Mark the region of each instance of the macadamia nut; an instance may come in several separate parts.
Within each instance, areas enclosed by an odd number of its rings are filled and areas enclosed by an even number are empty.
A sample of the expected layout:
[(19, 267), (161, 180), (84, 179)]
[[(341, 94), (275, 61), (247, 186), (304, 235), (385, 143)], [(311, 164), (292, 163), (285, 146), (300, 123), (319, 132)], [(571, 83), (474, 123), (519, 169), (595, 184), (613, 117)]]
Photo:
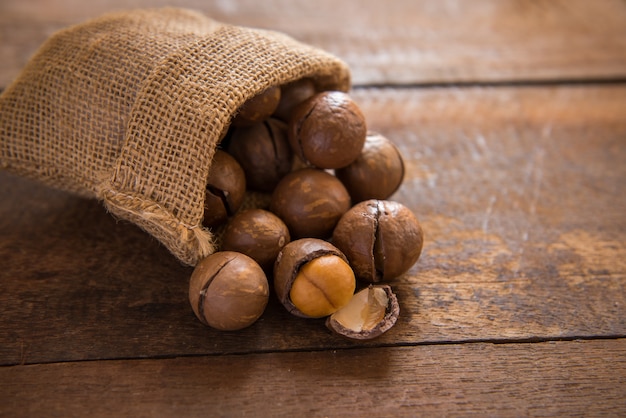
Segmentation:
[(410, 209), (397, 202), (382, 200), (367, 200), (354, 206), (342, 216), (333, 233), (332, 242), (345, 254), (359, 279), (369, 282), (389, 281), (406, 272), (418, 259), (421, 253), (424, 238), (421, 226), (417, 219)]
[(387, 199), (400, 187), (404, 177), (404, 164), (403, 159), (397, 147), (386, 137), (376, 133), (368, 133), (363, 149), (359, 157), (349, 165), (335, 171), (335, 175), (340, 179), (348, 191), (354, 203), (372, 199)]
[(232, 130), (228, 151), (240, 164), (245, 174), (247, 187), (251, 190), (271, 193), (281, 178), (291, 171), (293, 154), (287, 139), (287, 129), (286, 124), (276, 119), (271, 118), (263, 122), (248, 126), (237, 127)]
[(227, 251), (235, 251), (240, 252), (252, 258), (266, 271), (271, 271), (278, 254), (285, 245), (290, 242), (290, 236), (288, 228), (277, 216), (270, 212), (262, 209), (249, 209), (238, 213), (229, 221), (223, 233), (221, 249)]
[(225, 223), (229, 216), (233, 215), (241, 206), (243, 202), (246, 190), (246, 186), (245, 173), (237, 161), (230, 155), (224, 151), (220, 150), (216, 150), (212, 163), (207, 182), (205, 198), (203, 224), (208, 227), (214, 227), (219, 225)]
[(302, 160), (322, 169), (332, 169), (344, 167), (354, 161), (360, 154), (365, 141), (367, 129), (364, 116), (359, 108), (346, 93), (335, 91), (330, 91), (317, 94), (299, 105), (294, 110), (289, 123), (289, 139), (292, 149)]
[(356, 285), (355, 276), (344, 255), (333, 245), (323, 240), (311, 238), (304, 238), (290, 243), (285, 246), (277, 258), (274, 268), (274, 285), (278, 298), (288, 311), (296, 316), (307, 317), (321, 317), (329, 315), (347, 304), (353, 295)]
[(281, 88), (281, 97), (273, 116), (286, 122), (290, 120), (293, 110), (298, 105), (316, 94), (316, 89), (313, 81), (309, 78), (303, 78), (284, 85)]
[(355, 290), (355, 280), (353, 271), (345, 261), (336, 255), (329, 254), (314, 259), (301, 266), (290, 289), (289, 296), (293, 304), (304, 314), (313, 318), (325, 317), (335, 312), (349, 302)]
[(326, 238), (331, 236), (333, 229), (340, 218), (350, 207), (351, 202), (349, 194), (341, 182), (334, 176), (322, 170), (311, 168), (304, 168), (290, 173), (279, 182), (271, 197), (270, 210), (282, 219), (288, 227), (293, 238)]
[(251, 258), (241, 253), (226, 251), (221, 251), (213, 254), (201, 260), (195, 268), (190, 279), (189, 294), (190, 303), (195, 314), (201, 322), (216, 329), (225, 331), (242, 329), (251, 325), (262, 315), (268, 302), (269, 296), (269, 286), (265, 274), (259, 265)]
[(281, 93), (281, 88), (277, 86), (273, 86), (251, 98), (242, 105), (233, 121), (233, 125), (248, 125), (260, 122), (270, 117), (270, 116), (276, 109), (280, 101)]

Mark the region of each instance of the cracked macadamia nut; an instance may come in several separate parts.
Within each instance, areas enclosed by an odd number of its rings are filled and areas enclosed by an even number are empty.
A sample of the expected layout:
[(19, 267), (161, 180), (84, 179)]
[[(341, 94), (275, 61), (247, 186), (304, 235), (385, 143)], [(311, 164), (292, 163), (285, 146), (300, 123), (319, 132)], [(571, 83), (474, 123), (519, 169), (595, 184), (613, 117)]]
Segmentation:
[(304, 168), (292, 172), (285, 176), (276, 187), (271, 197), (270, 210), (282, 219), (288, 227), (293, 239), (308, 237), (315, 238), (326, 238), (331, 236), (333, 229), (340, 218), (350, 207), (351, 203), (349, 195), (342, 183), (334, 176), (322, 170), (313, 168)]
[(348, 191), (354, 203), (372, 199), (387, 199), (398, 189), (404, 179), (404, 164), (403, 159), (397, 147), (386, 137), (377, 133), (368, 133), (363, 149), (359, 157), (349, 165), (335, 171), (335, 175), (340, 179)]
[(261, 209), (250, 209), (240, 212), (231, 218), (223, 232), (221, 249), (227, 251), (236, 251), (252, 257), (266, 272), (271, 270), (280, 251), (290, 240), (289, 230), (282, 220), (269, 211)]
[(299, 105), (294, 110), (289, 123), (289, 141), (294, 152), (305, 162), (322, 169), (334, 169), (347, 166), (359, 156), (365, 141), (367, 129), (364, 115), (348, 94), (337, 91), (328, 91), (315, 95)]
[(195, 268), (190, 279), (189, 294), (190, 303), (195, 314), (201, 322), (216, 329), (225, 331), (242, 329), (251, 325), (263, 314), (269, 298), (269, 285), (265, 274), (259, 265), (251, 258), (241, 253), (226, 251), (221, 251), (213, 254), (201, 260)]
[(412, 211), (400, 203), (386, 200), (367, 200), (354, 206), (342, 216), (333, 233), (332, 241), (347, 257), (358, 279), (369, 282), (389, 281), (405, 273), (419, 258), (423, 244), (423, 232), (420, 224)]
[(249, 126), (237, 127), (232, 130), (228, 147), (228, 153), (238, 161), (244, 171), (247, 185), (249, 189), (264, 192), (272, 192), (281, 178), (291, 171), (293, 154), (288, 142), (286, 124), (276, 119), (271, 118), (266, 121)]
[(328, 316), (347, 304), (353, 296), (356, 285), (356, 278), (345, 257), (336, 247), (325, 241), (312, 238), (305, 238), (288, 243), (279, 254), (274, 267), (274, 285), (278, 298), (288, 311), (297, 316), (311, 318), (318, 318)]
[(203, 224), (208, 227), (212, 227), (217, 226), (227, 221), (228, 217), (233, 215), (241, 206), (243, 202), (246, 190), (246, 184), (244, 171), (236, 160), (226, 152), (221, 150), (216, 150), (212, 163), (207, 181), (205, 197)]
[(240, 108), (233, 121), (233, 125), (248, 125), (260, 122), (270, 117), (277, 107), (279, 103), (281, 95), (281, 90), (279, 86), (274, 86), (269, 88), (245, 102)]
[(370, 286), (357, 292), (352, 298), (348, 304), (327, 318), (326, 325), (329, 329), (338, 334), (351, 339), (364, 340), (376, 338), (390, 329), (396, 323), (400, 310), (396, 295), (392, 291), (391, 287), (387, 285)]

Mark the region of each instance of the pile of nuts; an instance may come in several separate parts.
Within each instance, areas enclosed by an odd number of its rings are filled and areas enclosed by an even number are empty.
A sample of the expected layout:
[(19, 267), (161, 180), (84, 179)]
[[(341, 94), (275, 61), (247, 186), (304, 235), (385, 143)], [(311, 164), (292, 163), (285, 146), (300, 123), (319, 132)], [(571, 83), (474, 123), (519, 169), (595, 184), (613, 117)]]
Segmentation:
[[(409, 270), (419, 258), (423, 244), (423, 231), (414, 214), (404, 205), (387, 199), (399, 188), (404, 176), (404, 164), (400, 152), (390, 140), (380, 134), (368, 132), (363, 114), (347, 93), (336, 91), (317, 91), (311, 79), (302, 79), (286, 85), (271, 88), (244, 104), (233, 120), (230, 130), (215, 155), (207, 182), (204, 225), (221, 233), (220, 250), (200, 261), (191, 276), (189, 298), (196, 316), (205, 324), (220, 330), (237, 330), (252, 325), (263, 313), (269, 300), (271, 284), (278, 299), (290, 313), (303, 318), (326, 318), (326, 326), (334, 332), (352, 339), (369, 339), (379, 336), (394, 325), (399, 315), (399, 302), (388, 283)], [(271, 194), (270, 206), (263, 208), (241, 209), (247, 190)]]

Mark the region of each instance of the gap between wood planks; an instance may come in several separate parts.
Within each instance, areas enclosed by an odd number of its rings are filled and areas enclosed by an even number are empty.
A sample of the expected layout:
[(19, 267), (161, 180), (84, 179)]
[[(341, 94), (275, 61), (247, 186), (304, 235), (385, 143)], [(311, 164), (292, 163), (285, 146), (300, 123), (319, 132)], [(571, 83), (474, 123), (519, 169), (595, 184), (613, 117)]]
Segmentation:
[(52, 361), (24, 362), (13, 364), (0, 365), (0, 368), (8, 367), (70, 363), (78, 363), (112, 361), (127, 361), (160, 360), (183, 358), (190, 358), (236, 356), (295, 353), (332, 352), (363, 349), (372, 350), (386, 348), (404, 348), (434, 346), (445, 346), (479, 344), (507, 345), (534, 344), (557, 342), (594, 341), (601, 340), (612, 341), (626, 338), (626, 334), (617, 334), (615, 335), (591, 336), (540, 337), (518, 338), (475, 339), (409, 343), (405, 342), (394, 344), (393, 343), (376, 345), (356, 345), (348, 347), (330, 347), (262, 350), (253, 350), (246, 352), (218, 353), (169, 354), (165, 355), (154, 355), (146, 357), (107, 357), (95, 359), (64, 360)]
[(584, 85), (597, 86), (617, 84), (616, 85), (626, 84), (626, 77), (613, 77), (609, 78), (593, 78), (551, 79), (523, 80), (508, 79), (510, 80), (485, 80), (449, 82), (428, 82), (408, 83), (354, 84), (351, 89), (368, 89), (385, 88), (406, 89), (410, 88), (423, 89), (448, 88), (498, 87), (520, 87), (555, 86), (579, 86)]

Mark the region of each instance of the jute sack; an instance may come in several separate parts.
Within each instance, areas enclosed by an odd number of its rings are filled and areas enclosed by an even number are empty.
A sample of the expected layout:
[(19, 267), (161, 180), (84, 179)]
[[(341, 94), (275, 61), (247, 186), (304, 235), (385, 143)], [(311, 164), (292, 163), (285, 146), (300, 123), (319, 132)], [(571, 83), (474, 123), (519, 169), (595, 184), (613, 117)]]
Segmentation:
[(193, 266), (203, 257), (215, 251), (214, 236), (202, 226), (206, 182), (215, 150), (237, 110), (245, 101), (270, 87), (305, 77), (312, 77), (319, 89), (349, 90), (350, 76), (347, 66), (336, 57), (279, 33), (222, 24), (194, 11), (168, 8), (152, 10), (141, 10), (112, 14), (60, 31), (46, 41), (0, 98), (0, 167), (86, 197), (100, 199), (114, 216), (133, 222), (158, 239), (183, 263)]

